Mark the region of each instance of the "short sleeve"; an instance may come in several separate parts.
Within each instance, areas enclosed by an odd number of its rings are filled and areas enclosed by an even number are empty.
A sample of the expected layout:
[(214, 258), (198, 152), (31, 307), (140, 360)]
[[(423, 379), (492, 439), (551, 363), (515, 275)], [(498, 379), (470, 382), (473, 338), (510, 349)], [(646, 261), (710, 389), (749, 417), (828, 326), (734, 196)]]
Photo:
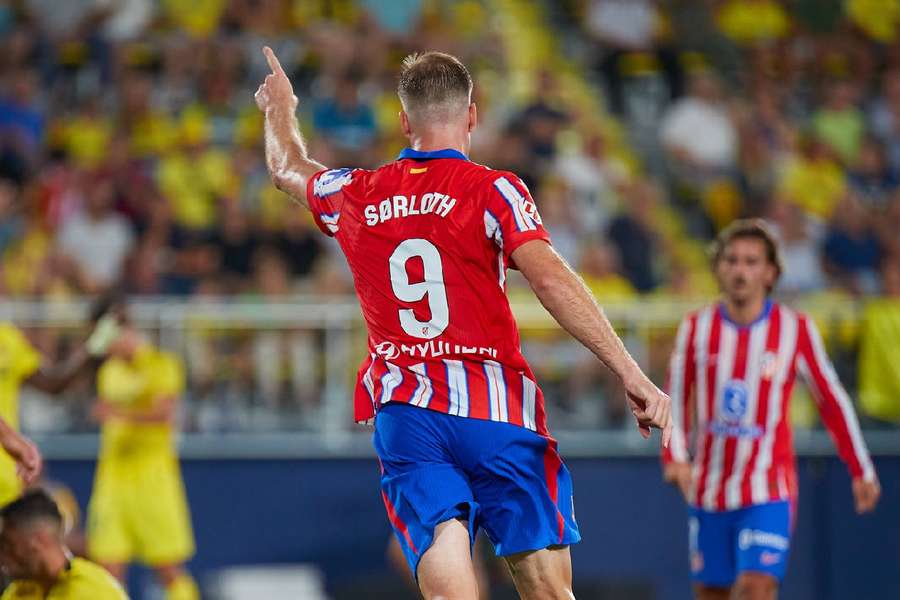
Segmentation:
[(40, 366), (41, 356), (19, 329), (11, 325), (1, 325), (0, 330), (0, 344), (6, 347), (0, 349), (0, 363), (7, 362), (5, 369), (20, 381), (26, 379), (36, 372)]
[(517, 177), (509, 173), (501, 174), (490, 181), (486, 193), (488, 198), (484, 215), (486, 236), (501, 248), (507, 259), (520, 245), (532, 240), (543, 240), (550, 244), (550, 236), (544, 228), (535, 203), (526, 185)]
[(307, 200), (315, 222), (321, 231), (331, 237), (335, 236), (339, 230), (340, 211), (344, 201), (344, 188), (351, 183), (358, 170), (346, 168), (324, 170), (314, 175), (307, 184)]

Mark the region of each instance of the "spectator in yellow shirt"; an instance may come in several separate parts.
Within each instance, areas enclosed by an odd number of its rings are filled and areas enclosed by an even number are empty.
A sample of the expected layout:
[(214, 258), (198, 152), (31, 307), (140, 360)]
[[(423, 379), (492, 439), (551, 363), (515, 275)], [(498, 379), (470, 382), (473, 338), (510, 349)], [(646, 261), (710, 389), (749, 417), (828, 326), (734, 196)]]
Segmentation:
[(22, 497), (3, 508), (0, 514), (3, 525), (0, 535), (0, 562), (5, 573), (13, 579), (0, 600), (127, 600), (127, 595), (118, 582), (104, 569), (86, 560), (73, 557), (64, 543), (64, 520), (56, 504), (48, 493), (39, 488), (25, 493)]
[(777, 41), (789, 33), (790, 27), (790, 17), (783, 7), (775, 0), (728, 0), (718, 12), (716, 21), (720, 30), (737, 44), (746, 45)]

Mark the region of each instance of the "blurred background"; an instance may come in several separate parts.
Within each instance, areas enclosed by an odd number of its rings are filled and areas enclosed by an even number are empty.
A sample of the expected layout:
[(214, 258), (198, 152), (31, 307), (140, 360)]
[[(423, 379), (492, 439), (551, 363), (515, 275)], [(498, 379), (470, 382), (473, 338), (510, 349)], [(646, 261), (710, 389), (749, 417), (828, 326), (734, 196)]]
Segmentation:
[[(405, 144), (397, 122), (396, 74), (403, 56), (417, 49), (455, 53), (472, 71), (481, 123), (473, 139), (472, 160), (516, 172), (529, 185), (558, 251), (581, 273), (642, 365), (662, 385), (676, 325), (685, 312), (716, 297), (705, 250), (714, 233), (739, 216), (765, 217), (781, 239), (786, 268), (776, 295), (813, 315), (858, 410), (884, 486), (882, 504), (872, 517), (853, 516), (847, 476), (802, 386), (791, 403), (801, 474), (800, 516), (784, 597), (803, 599), (900, 597), (900, 193), (900, 1), (886, 0), (9, 0), (0, 2), (0, 319), (14, 322), (49, 359), (62, 359), (86, 332), (87, 305), (96, 295), (118, 287), (133, 295), (133, 318), (159, 345), (182, 355), (189, 381), (180, 418), (182, 463), (199, 548), (191, 567), (209, 598), (414, 598), (385, 558), (389, 527), (379, 495), (369, 430), (351, 424), (350, 398), (356, 367), (365, 350), (365, 332), (340, 249), (268, 181), (262, 146), (262, 121), (251, 96), (268, 71), (260, 47), (273, 46), (300, 97), (299, 118), (315, 159), (330, 166), (374, 167), (392, 160)], [(689, 598), (686, 512), (677, 494), (661, 484), (655, 445), (642, 443), (606, 370), (555, 326), (519, 278), (511, 277), (508, 291), (521, 327), (523, 348), (547, 396), (550, 425), (574, 473), (584, 542), (573, 550), (578, 598)], [(92, 380), (85, 379), (59, 399), (26, 390), (21, 397), (22, 426), (47, 453), (51, 477), (70, 486), (82, 507), (88, 498), (97, 443)], [(159, 597), (147, 573), (136, 571), (131, 579), (134, 598)], [(511, 597), (509, 582), (494, 568), (495, 597)]]

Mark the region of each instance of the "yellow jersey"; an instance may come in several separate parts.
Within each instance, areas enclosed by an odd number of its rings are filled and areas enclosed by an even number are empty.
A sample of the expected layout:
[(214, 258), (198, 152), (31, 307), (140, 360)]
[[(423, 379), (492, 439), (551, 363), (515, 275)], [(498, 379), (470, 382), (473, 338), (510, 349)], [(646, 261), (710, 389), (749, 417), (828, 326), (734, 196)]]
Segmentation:
[(28, 580), (16, 580), (5, 590), (0, 600), (128, 600), (128, 596), (117, 580), (104, 569), (84, 559), (74, 558), (55, 584), (47, 590), (39, 583)]
[[(177, 356), (147, 344), (140, 347), (131, 359), (109, 358), (101, 366), (98, 373), (98, 395), (103, 401), (138, 411), (150, 410), (160, 401), (179, 395), (183, 392), (185, 378), (183, 364)], [(137, 458), (174, 453), (173, 426), (168, 423), (139, 423), (122, 419), (112, 418), (103, 424), (101, 434), (100, 461), (128, 458)]]
[[(18, 328), (9, 323), (0, 322), (0, 415), (13, 429), (18, 429), (19, 418), (18, 403), (19, 390), (23, 382), (40, 367), (40, 356)], [(18, 496), (21, 491), (21, 481), (17, 475), (14, 460), (4, 452), (0, 451), (0, 505), (5, 504)]]
[(0, 416), (12, 427), (18, 430), (18, 393), (23, 381), (36, 372), (40, 365), (40, 355), (32, 346), (19, 329), (9, 323), (0, 323)]

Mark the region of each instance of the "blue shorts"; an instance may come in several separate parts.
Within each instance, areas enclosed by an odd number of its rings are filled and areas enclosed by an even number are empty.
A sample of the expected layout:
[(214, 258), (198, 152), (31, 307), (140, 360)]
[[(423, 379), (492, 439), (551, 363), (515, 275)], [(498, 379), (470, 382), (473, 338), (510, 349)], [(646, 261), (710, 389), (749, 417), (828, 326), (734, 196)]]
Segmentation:
[(781, 581), (785, 573), (789, 551), (791, 524), (791, 507), (788, 501), (779, 501), (735, 510), (719, 512), (705, 511), (694, 507), (690, 509), (689, 531), (690, 545), (690, 561), (693, 581), (714, 587), (730, 587), (740, 573), (749, 571), (767, 574)]
[(454, 518), (468, 519), (472, 544), (480, 527), (484, 530), (499, 556), (579, 542), (580, 536), (575, 520), (571, 478), (556, 449), (556, 442), (517, 425), (454, 416), (400, 403), (390, 403), (381, 407), (376, 418), (374, 445), (382, 467), (381, 488), (389, 519), (414, 575), (421, 555), (431, 546), (436, 525)]

